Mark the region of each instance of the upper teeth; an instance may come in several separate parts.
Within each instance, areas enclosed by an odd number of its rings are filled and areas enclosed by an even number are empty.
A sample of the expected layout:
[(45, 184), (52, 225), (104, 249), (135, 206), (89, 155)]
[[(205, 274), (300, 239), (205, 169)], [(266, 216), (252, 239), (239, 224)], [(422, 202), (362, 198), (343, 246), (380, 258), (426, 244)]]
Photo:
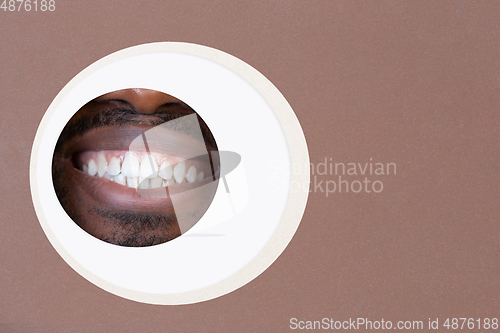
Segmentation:
[(138, 159), (135, 154), (130, 153), (126, 153), (126, 154), (123, 161), (121, 172), (125, 177), (138, 177), (140, 174), (140, 164)]
[(181, 183), (184, 178), (186, 174), (186, 170), (185, 163), (186, 162), (182, 161), (176, 165), (173, 170), (173, 176), (175, 180), (177, 183)]
[(140, 165), (140, 176), (144, 178), (156, 178), (158, 175), (158, 165), (154, 156), (150, 155), (147, 155), (143, 160), (141, 164)]
[(194, 182), (196, 180), (197, 176), (197, 171), (195, 166), (190, 166), (186, 174), (186, 178), (188, 182)]
[(115, 176), (119, 174), (120, 174), (121, 170), (120, 161), (117, 157), (112, 157), (108, 166), (108, 170), (107, 171), (109, 175)]
[(159, 188), (163, 186), (169, 186), (181, 183), (184, 181), (191, 183), (197, 180), (199, 181), (204, 178), (204, 171), (197, 172), (196, 166), (191, 165), (186, 172), (186, 161), (181, 161), (173, 167), (169, 161), (163, 161), (159, 168), (157, 160), (154, 155), (150, 154), (143, 156), (142, 160), (135, 154), (127, 151), (124, 156), (112, 156), (108, 161), (102, 151), (97, 154), (97, 164), (94, 158), (90, 158), (87, 163), (82, 165), (82, 171), (90, 175), (108, 179), (120, 184), (135, 188), (147, 189), (148, 188)]
[(173, 170), (171, 165), (167, 162), (166, 161), (161, 164), (159, 172), (159, 176), (165, 179), (169, 179), (172, 178), (173, 174)]
[(88, 164), (88, 171), (87, 171), (89, 175), (96, 175), (97, 171), (97, 166), (94, 160), (92, 159), (91, 158)]
[(97, 172), (99, 177), (103, 177), (106, 172), (107, 172), (108, 166), (106, 159), (102, 153), (100, 154), (98, 154), (97, 161)]

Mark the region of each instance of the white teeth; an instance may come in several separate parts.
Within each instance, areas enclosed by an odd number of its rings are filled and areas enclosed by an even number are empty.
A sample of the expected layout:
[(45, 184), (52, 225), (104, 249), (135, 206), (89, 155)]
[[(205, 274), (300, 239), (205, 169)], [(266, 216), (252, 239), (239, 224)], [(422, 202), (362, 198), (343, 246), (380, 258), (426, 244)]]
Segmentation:
[(139, 184), (138, 181), (138, 177), (127, 177), (127, 186), (133, 188), (137, 188)]
[(163, 180), (164, 179), (160, 177), (156, 177), (151, 179), (150, 178), (149, 184), (150, 182), (150, 187), (151, 189), (158, 188), (162, 187)]
[(117, 183), (122, 185), (126, 185), (126, 178), (121, 174), (119, 174), (113, 177), (113, 181)]
[(87, 164), (82, 164), (82, 171), (90, 175), (105, 178), (113, 181), (119, 184), (133, 188), (150, 189), (159, 188), (163, 186), (170, 186), (184, 182), (192, 183), (196, 181), (200, 181), (204, 179), (204, 171), (197, 172), (197, 167), (191, 164), (187, 170), (186, 162), (182, 161), (173, 166), (167, 159), (158, 168), (158, 162), (153, 155), (146, 155), (140, 163), (136, 153), (126, 152), (124, 156), (112, 156), (108, 164), (105, 156), (105, 152), (97, 152), (97, 164), (95, 159), (90, 158)]
[(98, 175), (99, 177), (103, 177), (106, 172), (108, 167), (106, 159), (103, 154), (99, 154), (97, 158), (97, 169)]
[(97, 174), (97, 166), (94, 160), (92, 159), (90, 159), (88, 165), (88, 174), (94, 176)]
[(114, 179), (113, 178), (113, 176), (108, 174), (107, 171), (103, 176), (103, 178), (110, 180)]
[(121, 170), (120, 165), (120, 160), (116, 157), (112, 157), (109, 163), (108, 170), (108, 174), (115, 176), (119, 174), (120, 174)]
[(181, 183), (183, 179), (185, 176), (186, 170), (186, 166), (184, 161), (181, 161), (175, 166), (173, 170), (173, 174), (174, 178), (177, 183)]
[(168, 180), (163, 180), (162, 185), (162, 186), (166, 187), (175, 185), (176, 184), (177, 184), (174, 179), (175, 178), (172, 178)]
[(154, 156), (150, 155), (146, 155), (142, 160), (140, 164), (140, 176), (146, 178), (153, 178), (157, 177), (158, 173), (158, 165), (156, 160)]
[(173, 172), (172, 167), (169, 162), (164, 161), (161, 165), (159, 172), (159, 176), (166, 180), (172, 178)]
[(197, 177), (197, 181), (200, 181), (204, 179), (204, 172), (202, 171), (198, 173)]
[(140, 170), (139, 161), (135, 155), (131, 153), (126, 153), (124, 160), (122, 164), (122, 169), (121, 173), (127, 178), (132, 177), (138, 177), (140, 174)]
[(194, 182), (195, 181), (197, 176), (197, 172), (196, 167), (192, 165), (193, 166), (190, 166), (186, 174), (186, 180), (190, 183)]
[(138, 188), (141, 189), (147, 189), (149, 186), (149, 179), (147, 178), (143, 179), (139, 179), (139, 183)]

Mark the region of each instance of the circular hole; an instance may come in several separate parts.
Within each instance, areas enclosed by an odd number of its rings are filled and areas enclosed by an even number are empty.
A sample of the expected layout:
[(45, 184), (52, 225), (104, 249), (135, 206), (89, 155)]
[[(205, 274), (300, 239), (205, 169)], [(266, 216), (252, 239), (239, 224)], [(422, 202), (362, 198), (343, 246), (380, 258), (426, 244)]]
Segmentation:
[[(30, 181), (33, 204), (43, 230), (53, 247), (70, 266), (83, 277), (102, 289), (124, 298), (152, 304), (189, 304), (216, 298), (242, 287), (267, 269), (282, 252), (296, 231), (307, 201), (308, 189), (291, 190), (289, 184), (309, 182), (309, 162), (305, 138), (289, 104), (269, 80), (246, 63), (221, 51), (194, 44), (168, 42), (139, 45), (111, 54), (91, 65), (72, 79), (53, 100), (39, 126), (32, 148), (30, 166)], [(53, 179), (60, 175), (52, 170), (55, 147), (65, 125), (83, 105), (103, 94), (133, 87), (142, 87), (168, 93), (188, 103), (203, 119), (217, 139), (218, 157), (220, 161), (220, 180), (212, 203), (199, 222), (184, 235), (160, 245), (140, 247), (119, 246), (102, 241), (85, 232), (67, 215), (56, 194)], [(78, 156), (68, 162), (78, 173)], [(148, 197), (147, 192), (137, 190), (138, 197)], [(137, 136), (137, 145), (144, 141)]]
[(120, 246), (141, 247), (161, 244), (176, 238), (191, 228), (205, 214), (215, 195), (220, 174), (220, 157), (215, 140), (208, 126), (194, 110), (179, 99), (159, 91), (138, 88), (114, 91), (93, 99), (77, 111), (62, 130), (55, 147), (52, 164), (53, 184), (58, 200), (70, 218), (86, 232), (103, 241)]

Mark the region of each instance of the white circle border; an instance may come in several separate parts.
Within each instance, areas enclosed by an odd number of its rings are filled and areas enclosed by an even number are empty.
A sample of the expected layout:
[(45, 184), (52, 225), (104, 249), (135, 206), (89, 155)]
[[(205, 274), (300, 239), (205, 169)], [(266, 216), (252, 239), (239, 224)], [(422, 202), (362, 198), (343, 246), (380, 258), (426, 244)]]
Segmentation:
[(201, 289), (175, 294), (159, 294), (134, 291), (115, 285), (108, 281), (97, 276), (82, 266), (68, 253), (55, 236), (50, 227), (41, 205), (37, 180), (37, 153), (41, 144), (41, 139), (49, 121), (57, 106), (66, 95), (86, 77), (95, 71), (111, 63), (130, 56), (155, 52), (176, 52), (198, 56), (215, 62), (231, 70), (245, 79), (262, 95), (276, 115), (283, 130), (289, 149), (291, 165), (291, 183), (310, 184), (310, 173), (303, 170), (309, 170), (309, 155), (304, 134), (297, 118), (291, 107), (281, 93), (268, 79), (255, 69), (241, 60), (220, 50), (196, 44), (176, 42), (159, 42), (134, 46), (113, 53), (95, 62), (76, 75), (59, 93), (53, 101), (44, 115), (37, 131), (32, 149), (30, 163), (30, 183), (32, 198), (35, 210), (41, 225), (47, 237), (52, 245), (65, 261), (76, 271), (86, 279), (97, 286), (111, 293), (127, 299), (150, 304), (170, 305), (189, 304), (210, 300), (227, 294), (247, 284), (268, 268), (284, 250), (294, 235), (300, 223), (307, 203), (309, 188), (302, 187), (298, 190), (290, 191), (283, 216), (275, 232), (269, 241), (255, 258), (240, 270), (223, 280), (207, 287)]

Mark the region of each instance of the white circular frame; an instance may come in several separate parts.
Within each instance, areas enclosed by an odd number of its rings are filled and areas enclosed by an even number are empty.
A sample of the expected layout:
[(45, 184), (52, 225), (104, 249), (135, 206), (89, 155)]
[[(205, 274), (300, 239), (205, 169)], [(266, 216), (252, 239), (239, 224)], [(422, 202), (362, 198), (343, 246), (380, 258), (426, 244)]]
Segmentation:
[[(50, 105), (39, 126), (32, 149), (30, 168), (30, 180), (33, 203), (42, 227), (52, 245), (68, 264), (86, 279), (103, 289), (124, 298), (151, 304), (186, 304), (204, 301), (224, 295), (250, 282), (271, 265), (283, 251), (292, 238), (302, 218), (309, 192), (309, 157), (305, 138), (299, 123), (291, 107), (274, 85), (250, 65), (224, 52), (200, 45), (185, 43), (164, 42), (135, 46), (114, 53), (99, 60), (81, 72), (65, 86)], [(130, 248), (108, 244), (93, 237), (78, 227), (67, 215), (59, 203), (52, 184), (52, 158), (56, 142), (67, 121), (87, 102), (108, 92), (128, 88), (146, 88), (161, 91), (177, 97), (192, 107), (204, 120), (211, 130), (221, 151), (235, 151), (243, 157), (233, 176), (229, 176), (232, 199), (226, 193), (221, 181), (212, 205), (198, 223), (185, 234), (170, 242), (145, 248)], [(224, 202), (231, 202), (231, 212), (224, 212)], [(306, 184), (292, 189), (291, 184)]]

